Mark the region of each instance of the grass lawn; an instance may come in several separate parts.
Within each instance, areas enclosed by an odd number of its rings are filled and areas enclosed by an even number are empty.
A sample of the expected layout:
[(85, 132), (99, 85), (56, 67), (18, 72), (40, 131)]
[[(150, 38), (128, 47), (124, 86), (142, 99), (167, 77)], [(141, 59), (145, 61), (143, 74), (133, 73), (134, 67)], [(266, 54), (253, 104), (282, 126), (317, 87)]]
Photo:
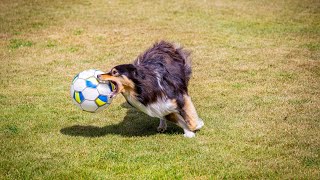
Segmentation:
[[(259, 178), (264, 179), (320, 179), (320, 0), (238, 0), (165, 1), (69, 0), (1, 0), (0, 9), (0, 179), (225, 179)], [(154, 42), (163, 39), (179, 43), (192, 50), (193, 74), (189, 89), (199, 115), (205, 122), (204, 128), (192, 139), (184, 138), (180, 128), (170, 123), (167, 133), (157, 134), (158, 120), (147, 116), (129, 107), (122, 96), (118, 96), (106, 110), (95, 114), (83, 112), (73, 105), (69, 96), (69, 89), (73, 76), (81, 71), (92, 68), (106, 71), (118, 64), (131, 62)]]

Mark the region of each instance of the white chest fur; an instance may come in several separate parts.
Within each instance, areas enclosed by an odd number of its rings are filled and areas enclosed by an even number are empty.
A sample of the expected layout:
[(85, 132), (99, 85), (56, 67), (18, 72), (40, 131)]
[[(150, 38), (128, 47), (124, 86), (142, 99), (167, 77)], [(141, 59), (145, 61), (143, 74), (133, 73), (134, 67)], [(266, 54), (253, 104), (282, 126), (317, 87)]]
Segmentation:
[(176, 108), (176, 104), (171, 101), (171, 100), (163, 98), (159, 98), (156, 102), (149, 104), (146, 106), (141, 103), (129, 94), (123, 93), (123, 94), (126, 99), (130, 104), (146, 114), (152, 117), (155, 117), (162, 118), (167, 115), (174, 112), (177, 112)]

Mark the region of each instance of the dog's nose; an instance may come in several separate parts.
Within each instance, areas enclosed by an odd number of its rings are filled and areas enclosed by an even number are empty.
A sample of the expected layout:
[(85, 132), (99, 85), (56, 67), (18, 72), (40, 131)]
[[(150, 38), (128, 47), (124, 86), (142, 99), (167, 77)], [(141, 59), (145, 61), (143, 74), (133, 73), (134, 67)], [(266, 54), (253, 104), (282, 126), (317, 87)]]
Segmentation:
[(98, 73), (97, 78), (100, 79), (101, 77), (100, 73), (99, 75)]

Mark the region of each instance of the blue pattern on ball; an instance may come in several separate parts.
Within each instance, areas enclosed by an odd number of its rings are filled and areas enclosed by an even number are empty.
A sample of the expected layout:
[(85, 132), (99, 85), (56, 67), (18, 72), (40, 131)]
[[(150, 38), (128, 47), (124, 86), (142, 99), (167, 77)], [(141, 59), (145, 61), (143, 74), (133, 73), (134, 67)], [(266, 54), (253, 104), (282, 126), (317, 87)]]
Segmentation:
[(99, 97), (98, 98), (102, 101), (108, 103), (108, 97), (107, 96), (99, 95)]
[(86, 80), (86, 86), (92, 88), (96, 88), (98, 84), (94, 84), (92, 81), (88, 80)]

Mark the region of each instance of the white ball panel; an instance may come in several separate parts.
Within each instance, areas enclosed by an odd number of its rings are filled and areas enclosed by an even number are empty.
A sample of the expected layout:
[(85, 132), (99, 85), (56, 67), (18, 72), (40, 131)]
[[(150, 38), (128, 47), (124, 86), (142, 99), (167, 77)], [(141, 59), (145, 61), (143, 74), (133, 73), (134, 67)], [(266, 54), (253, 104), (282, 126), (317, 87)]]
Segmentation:
[(81, 105), (82, 109), (86, 111), (93, 112), (95, 112), (98, 108), (98, 107), (94, 101), (86, 100), (82, 102)]
[(89, 100), (95, 100), (99, 95), (99, 93), (97, 89), (91, 88), (86, 88), (86, 89), (82, 91), (82, 93), (84, 97), (84, 99)]
[(80, 79), (78, 78), (73, 84), (73, 89), (77, 91), (81, 91), (86, 88), (86, 81), (84, 79)]
[(79, 78), (84, 79), (86, 79), (90, 77), (94, 76), (95, 70), (93, 69), (89, 69), (91, 70), (82, 71), (84, 72), (79, 73)]
[(101, 83), (97, 86), (97, 90), (98, 90), (100, 94), (108, 96), (112, 91), (110, 89), (109, 83), (105, 84), (104, 82), (103, 84)]

